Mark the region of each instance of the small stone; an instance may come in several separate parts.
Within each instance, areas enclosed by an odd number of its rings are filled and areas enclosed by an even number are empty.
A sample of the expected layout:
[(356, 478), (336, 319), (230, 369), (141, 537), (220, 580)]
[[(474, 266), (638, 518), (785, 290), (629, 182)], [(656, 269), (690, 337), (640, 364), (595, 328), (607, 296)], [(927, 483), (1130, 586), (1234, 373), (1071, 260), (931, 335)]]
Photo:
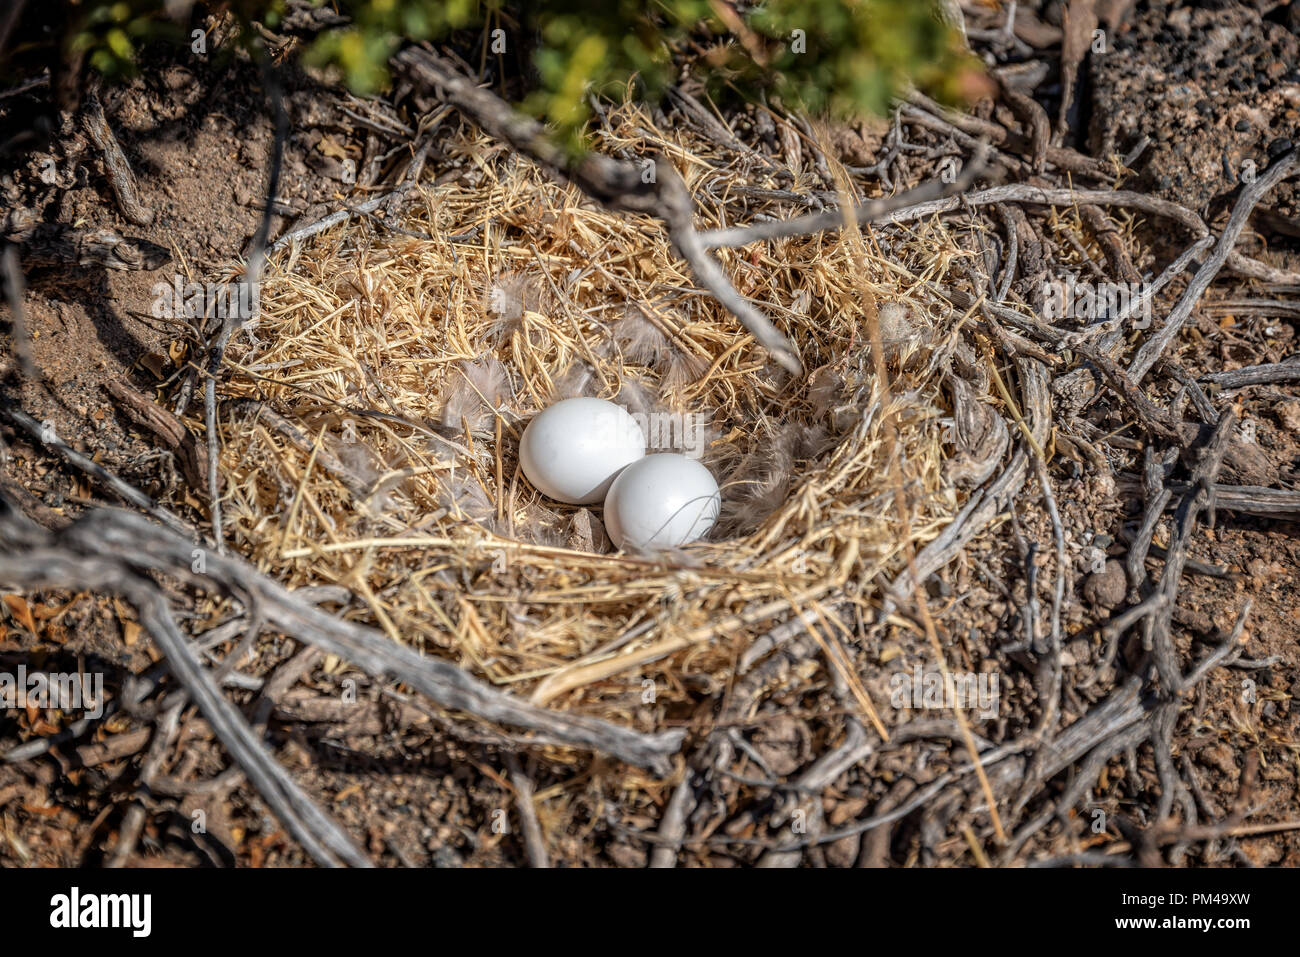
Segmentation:
[(170, 89), (174, 91), (185, 89), (191, 86), (194, 82), (194, 74), (183, 67), (175, 66), (164, 71), (163, 78), (164, 84)]
[(1106, 562), (1102, 571), (1089, 575), (1085, 580), (1082, 587), (1083, 597), (1092, 604), (1107, 610), (1114, 609), (1124, 602), (1127, 590), (1127, 581), (1123, 565), (1119, 561), (1111, 560)]
[(1245, 133), (1250, 132), (1251, 128), (1251, 123), (1247, 120), (1243, 119), (1238, 121), (1234, 126), (1234, 131)]
[(1202, 749), (1199, 756), (1202, 764), (1219, 771), (1230, 778), (1235, 778), (1238, 773), (1234, 750), (1225, 744), (1220, 744)]
[(566, 541), (567, 547), (579, 551), (594, 553), (605, 553), (612, 549), (603, 522), (587, 509), (581, 508), (574, 513)]
[(778, 714), (763, 722), (755, 733), (753, 743), (755, 750), (773, 774), (783, 776), (792, 774), (800, 768), (809, 755), (810, 737), (806, 726), (790, 715)]
[(1293, 433), (1300, 433), (1300, 400), (1290, 399), (1278, 403), (1274, 410), (1278, 420), (1287, 430)]
[(826, 862), (830, 867), (841, 868), (849, 868), (855, 866), (859, 854), (861, 835), (850, 835), (833, 842), (825, 847)]
[(952, 588), (950, 584), (938, 575), (934, 575), (926, 583), (927, 590), (932, 597), (941, 598), (946, 598), (951, 596), (952, 592)]

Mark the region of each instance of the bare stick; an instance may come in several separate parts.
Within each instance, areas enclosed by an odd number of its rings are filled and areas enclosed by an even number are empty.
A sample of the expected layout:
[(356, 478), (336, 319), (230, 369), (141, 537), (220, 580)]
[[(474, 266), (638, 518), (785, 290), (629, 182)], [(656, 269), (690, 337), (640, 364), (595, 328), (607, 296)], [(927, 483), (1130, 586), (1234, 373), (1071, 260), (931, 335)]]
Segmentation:
[[(1060, 206), (1093, 205), (1133, 208), (1174, 220), (1185, 226), (1199, 239), (1209, 235), (1208, 227), (1197, 214), (1183, 206), (1145, 194), (1129, 191), (1101, 189), (1053, 189), (1024, 184), (1010, 184), (918, 203), (880, 213), (871, 210), (871, 201), (856, 208), (859, 223), (902, 223), (970, 207), (1010, 202)], [(790, 220), (732, 230), (714, 230), (701, 232), (701, 239), (707, 248), (743, 245), (763, 239), (807, 234), (842, 225), (842, 217), (811, 214)], [(1242, 274), (1283, 283), (1300, 282), (1300, 276), (1281, 272), (1235, 252), (1229, 252), (1225, 265)]]
[(272, 218), (282, 170), (284, 149), (288, 134), (288, 118), (283, 103), (278, 80), (264, 52), (261, 59), (264, 87), (273, 109), (275, 128), (263, 215), (252, 244), (244, 281), (251, 288), (254, 317), (242, 317), (238, 310), (233, 310), (226, 316), (210, 349), (204, 386), (205, 420), (208, 450), (207, 477), (213, 535), (218, 551), (225, 552), (218, 473), (219, 457), (219, 437), (216, 426), (216, 382), (225, 353), (233, 334), (246, 318), (254, 318), (260, 308), (260, 282), (265, 260)]
[(786, 370), (797, 375), (801, 373), (802, 365), (790, 341), (735, 289), (715, 259), (709, 255), (692, 225), (689, 215), (678, 218), (677, 227), (671, 230), (675, 245), (681, 255), (690, 265), (698, 281), (715, 296), (722, 305), (734, 314), (764, 348), (771, 353)]
[(1234, 412), (1230, 408), (1222, 415), (1201, 455), (1201, 459), (1193, 471), (1191, 486), (1179, 506), (1176, 521), (1159, 587), (1168, 601), (1155, 616), (1152, 630), (1155, 662), (1166, 690), (1171, 693), (1180, 692), (1189, 686), (1176, 661), (1173, 638), (1170, 627), (1180, 581), (1187, 556), (1186, 549), (1202, 508), (1208, 508), (1212, 525), (1215, 507), (1213, 485), (1232, 437), (1236, 419)]
[(1256, 365), (1234, 370), (1217, 372), (1203, 376), (1201, 381), (1215, 385), (1223, 389), (1237, 389), (1249, 386), (1290, 382), (1300, 382), (1300, 358), (1293, 357), (1282, 362)]
[(59, 438), (51, 426), (42, 425), (20, 410), (0, 405), (0, 412), (45, 446), (57, 452), (75, 466), (95, 478), (125, 501), (145, 511), (172, 530), (191, 539), (195, 532), (189, 525), (173, 513), (154, 502), (149, 496), (70, 447)]
[[(77, 551), (137, 568), (164, 572), (207, 591), (237, 595), (244, 604), (257, 603), (267, 625), (348, 661), (372, 676), (399, 681), (421, 691), (443, 708), (468, 712), (484, 720), (538, 731), (568, 746), (598, 750), (636, 765), (666, 774), (669, 766), (668, 757), (678, 751), (685, 731), (642, 734), (596, 718), (540, 708), (489, 687), (450, 662), (420, 655), (416, 650), (394, 643), (388, 634), (341, 619), (296, 596), (240, 558), (203, 552), (202, 572), (195, 571), (194, 544), (131, 513), (100, 508), (60, 532), (59, 542)], [(0, 511), (0, 542), (4, 542), (4, 514)]]
[(1129, 368), (1130, 377), (1135, 384), (1139, 383), (1179, 331), (1199, 300), (1225, 263), (1256, 205), (1270, 189), (1287, 176), (1300, 156), (1300, 148), (1293, 148), (1272, 164), (1263, 175), (1243, 189), (1226, 226), (1209, 258), (1194, 274), (1185, 291), (1159, 331), (1142, 346)]
[(110, 868), (124, 867), (133, 853), (147, 816), (147, 810), (143, 802), (156, 777), (161, 773), (164, 759), (179, 730), (179, 718), (181, 710), (188, 703), (188, 696), (183, 691), (175, 696), (155, 722), (152, 741), (139, 773), (136, 799), (128, 810), (112, 855), (106, 866)]
[(30, 338), (26, 323), (23, 305), (24, 287), (23, 275), (19, 266), (16, 250), (13, 244), (5, 242), (0, 253), (0, 277), (4, 282), (6, 297), (10, 309), (14, 350), (23, 374), (31, 379), (37, 378), (37, 371), (30, 354)]
[[(704, 231), (698, 235), (704, 249), (739, 247), (762, 241), (807, 235), (844, 226), (844, 211), (832, 209), (787, 220), (779, 220), (747, 226)], [(964, 190), (986, 168), (982, 155), (968, 163), (953, 183), (931, 182), (892, 196), (872, 199), (854, 207), (852, 212), (860, 226), (883, 221), (902, 212), (922, 207)], [(953, 209), (961, 202), (953, 198)]]
[(286, 233), (269, 246), (267, 252), (274, 252), (294, 242), (303, 240), (326, 230), (349, 219), (354, 215), (362, 215), (371, 214), (382, 206), (406, 194), (415, 183), (408, 182), (385, 194), (327, 215), (311, 224)]
[(1040, 691), (1045, 700), (1043, 710), (1035, 729), (1036, 734), (1046, 735), (1052, 730), (1059, 716), (1062, 676), (1061, 654), (1062, 646), (1061, 613), (1068, 565), (1066, 561), (1064, 531), (1044, 459), (1035, 456), (1034, 463), (1038, 480), (1052, 525), (1055, 545), (1056, 572), (1052, 606), (1050, 640), (1047, 652), (1042, 658), (1040, 666), (1043, 676)]
[[(1293, 521), (1300, 517), (1300, 491), (1252, 486), (1242, 486), (1214, 484), (1212, 488), (1217, 507), (1221, 509), (1274, 519)], [(1137, 483), (1131, 476), (1118, 476), (1119, 490), (1126, 492), (1131, 491)], [(1181, 494), (1189, 489), (1187, 483), (1169, 482), (1168, 487), (1174, 494)]]
[(86, 111), (83, 124), (89, 136), (103, 155), (106, 174), (123, 213), (129, 221), (137, 225), (146, 226), (153, 222), (156, 213), (140, 200), (132, 170), (109, 126), (96, 88), (93, 84), (87, 91), (85, 98)]
[(394, 58), (395, 67), (421, 84), (439, 89), (445, 98), (483, 130), (533, 159), (555, 178), (571, 183), (609, 208), (657, 216), (667, 225), (673, 244), (692, 269), (698, 281), (722, 303), (775, 359), (792, 374), (801, 374), (803, 368), (793, 345), (767, 318), (737, 292), (715, 260), (710, 257), (692, 223), (693, 206), (684, 183), (670, 163), (660, 158), (652, 168), (589, 152), (576, 159), (556, 143), (542, 124), (514, 110), (510, 105), (489, 90), (478, 87), (448, 61), (428, 49), (408, 48)]
[(660, 823), (656, 845), (651, 852), (649, 864), (650, 868), (673, 868), (676, 864), (676, 856), (685, 836), (686, 830), (687, 816), (694, 806), (692, 794), (692, 774), (688, 772), (674, 790)]
[(508, 752), (504, 757), (510, 777), (520, 815), (527, 854), (531, 867), (544, 869), (551, 867), (544, 836), (539, 823), (533, 801), (534, 788), (532, 783), (524, 773), (515, 754)]
[(369, 866), (369, 861), (345, 832), (316, 806), (277, 762), (249, 726), (241, 713), (225, 699), (178, 629), (164, 594), (152, 581), (128, 569), (120, 557), (81, 555), (59, 544), (85, 524), (85, 519), (54, 538), (21, 518), (0, 499), (0, 540), (5, 542), (8, 553), (0, 557), (0, 581), (27, 590), (68, 587), (98, 589), (121, 595), (135, 608), (144, 627), (166, 657), (173, 674), (192, 697), (223, 744), (279, 818), (316, 861), (326, 866), (336, 866), (340, 861), (356, 866)]

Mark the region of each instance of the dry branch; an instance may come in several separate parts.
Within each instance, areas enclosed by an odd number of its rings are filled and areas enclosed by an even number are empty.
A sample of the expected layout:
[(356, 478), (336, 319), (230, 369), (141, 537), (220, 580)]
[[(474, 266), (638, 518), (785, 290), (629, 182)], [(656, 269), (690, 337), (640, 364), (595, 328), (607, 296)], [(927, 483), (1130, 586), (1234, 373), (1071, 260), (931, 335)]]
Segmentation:
[(152, 224), (156, 213), (141, 201), (132, 170), (108, 123), (96, 88), (92, 85), (86, 92), (83, 122), (86, 131), (103, 156), (106, 174), (122, 212), (129, 221), (137, 225), (146, 226)]
[(1300, 155), (1299, 146), (1275, 160), (1261, 176), (1243, 189), (1226, 226), (1209, 258), (1196, 272), (1175, 307), (1157, 333), (1144, 344), (1129, 367), (1129, 374), (1135, 384), (1140, 382), (1178, 332), (1209, 285), (1232, 254), (1233, 248), (1255, 207), (1268, 191), (1290, 173)]
[[(8, 552), (0, 558), (0, 579), (7, 587), (28, 590), (60, 588), (93, 589), (123, 596), (136, 610), (142, 624), (166, 658), (173, 675), (190, 694), (230, 754), (282, 822), (318, 863), (330, 867), (342, 862), (355, 866), (369, 866), (369, 860), (340, 826), (321, 811), (271, 755), (239, 711), (220, 692), (178, 628), (164, 592), (149, 579), (132, 568), (127, 556), (118, 553), (93, 531), (97, 518), (110, 513), (96, 512), (53, 537), (24, 518), (6, 501), (0, 498), (0, 539)], [(150, 535), (173, 540), (173, 535), (123, 512), (121, 517)], [(175, 543), (188, 552), (191, 543), (175, 538)]]
[[(555, 143), (540, 123), (516, 112), (504, 101), (488, 90), (477, 87), (448, 61), (427, 49), (408, 48), (394, 58), (399, 71), (423, 85), (434, 88), (484, 130), (538, 162), (549, 174), (578, 186), (583, 192), (612, 209), (647, 214), (663, 220), (676, 249), (690, 265), (699, 282), (742, 322), (752, 335), (789, 372), (800, 375), (803, 367), (793, 345), (763, 314), (738, 293), (708, 250), (712, 244), (693, 228), (693, 205), (683, 182), (672, 165), (662, 158), (645, 166), (589, 152), (576, 159)], [(939, 195), (950, 191), (940, 184), (921, 189), (921, 195)], [(973, 176), (979, 164), (972, 164), (962, 182)], [(893, 202), (915, 202), (915, 197)], [(828, 214), (834, 221), (839, 214)]]
[[(443, 708), (468, 712), (486, 720), (541, 732), (568, 745), (602, 751), (633, 764), (662, 772), (668, 769), (668, 757), (677, 751), (684, 733), (680, 731), (649, 735), (627, 730), (597, 719), (539, 708), (492, 689), (449, 662), (423, 657), (378, 631), (341, 620), (294, 595), (239, 558), (204, 553), (202, 572), (193, 571), (195, 545), (134, 515), (114, 510), (96, 510), (59, 533), (56, 545), (128, 568), (161, 572), (211, 592), (228, 594), (260, 609), (267, 625), (350, 662), (373, 676), (405, 683), (421, 691)], [(31, 547), (29, 536), (15, 540), (14, 547)]]

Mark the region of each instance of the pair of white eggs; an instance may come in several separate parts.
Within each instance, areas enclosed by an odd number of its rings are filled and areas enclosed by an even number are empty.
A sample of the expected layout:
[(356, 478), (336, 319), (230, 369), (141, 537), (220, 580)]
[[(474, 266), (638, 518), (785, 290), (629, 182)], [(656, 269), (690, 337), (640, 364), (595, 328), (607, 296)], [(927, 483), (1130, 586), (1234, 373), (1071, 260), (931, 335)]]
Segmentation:
[(603, 501), (605, 528), (617, 548), (657, 549), (685, 545), (705, 535), (715, 523), (721, 505), (718, 485), (707, 469), (696, 460), (674, 453), (646, 454), (646, 437), (632, 415), (618, 405), (601, 399), (584, 397), (562, 400), (532, 418), (521, 438), (520, 461), (525, 476), (544, 495), (564, 503), (587, 505)]

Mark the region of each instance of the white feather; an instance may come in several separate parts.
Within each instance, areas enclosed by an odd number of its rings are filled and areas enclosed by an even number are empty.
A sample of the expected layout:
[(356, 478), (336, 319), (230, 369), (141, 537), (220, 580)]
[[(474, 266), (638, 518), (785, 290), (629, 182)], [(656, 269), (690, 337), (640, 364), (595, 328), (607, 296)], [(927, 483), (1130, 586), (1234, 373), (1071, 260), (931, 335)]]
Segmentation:
[(513, 388), (504, 365), (498, 360), (489, 356), (466, 363), (461, 363), (449, 377), (440, 395), (441, 409), (438, 419), (443, 426), (459, 430), (465, 422), (473, 432), (491, 431), (495, 410), (501, 409), (513, 396)]
[(561, 530), (561, 519), (557, 513), (536, 502), (524, 504), (515, 514), (514, 535), (518, 540), (533, 544), (556, 547), (564, 547), (565, 537)]
[(456, 469), (441, 478), (438, 484), (437, 498), (440, 505), (447, 508), (453, 519), (465, 518), (486, 525), (496, 512), (487, 493), (476, 479), (462, 470)]
[(514, 390), (507, 371), (502, 362), (491, 356), (486, 356), (470, 362), (461, 364), (460, 371), (467, 382), (492, 410), (498, 410), (514, 397)]
[(538, 277), (519, 273), (505, 273), (489, 285), (485, 291), (484, 311), (494, 320), (489, 332), (497, 341), (508, 336), (519, 324), (525, 311), (538, 311), (541, 303), (541, 284)]
[(658, 367), (673, 351), (670, 341), (658, 325), (648, 319), (636, 307), (629, 307), (622, 319), (613, 325), (613, 334), (626, 360), (639, 365)]
[(685, 387), (698, 381), (707, 368), (702, 360), (694, 356), (674, 351), (668, 362), (668, 369), (664, 376), (663, 383), (665, 392), (678, 392)]
[(575, 361), (559, 376), (554, 379), (550, 399), (552, 403), (566, 399), (588, 395), (594, 374), (591, 369), (585, 362)]
[(655, 389), (648, 384), (636, 378), (625, 375), (621, 382), (616, 402), (626, 408), (629, 413), (647, 415), (659, 409), (661, 405), (660, 397)]
[(768, 435), (757, 437), (755, 446), (728, 475), (724, 484), (723, 503), (718, 525), (721, 535), (743, 535), (753, 531), (770, 515), (785, 503), (794, 477), (795, 453), (803, 427), (792, 422), (771, 429)]
[(824, 366), (814, 371), (809, 377), (808, 386), (808, 398), (814, 412), (815, 418), (821, 419), (829, 415), (832, 409), (842, 404), (845, 384), (841, 375), (830, 366)]
[(879, 308), (878, 323), (883, 347), (887, 356), (892, 356), (897, 352), (914, 343), (919, 339), (919, 334), (911, 319), (907, 305), (896, 302), (887, 302)]

